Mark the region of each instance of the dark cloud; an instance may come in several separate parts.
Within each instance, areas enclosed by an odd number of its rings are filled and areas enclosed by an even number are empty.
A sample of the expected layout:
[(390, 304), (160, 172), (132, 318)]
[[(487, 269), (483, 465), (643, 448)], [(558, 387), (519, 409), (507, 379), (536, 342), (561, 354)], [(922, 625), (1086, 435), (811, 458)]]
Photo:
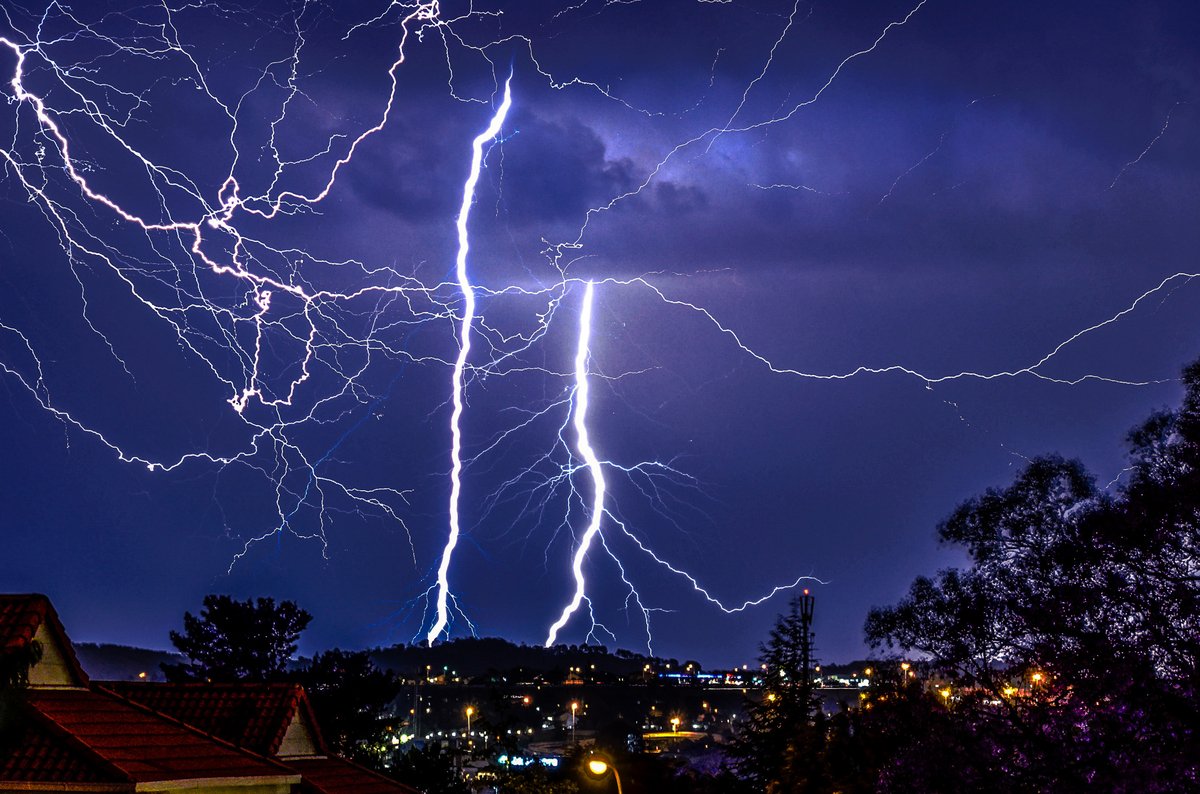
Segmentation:
[(581, 218), (589, 208), (601, 204), (636, 187), (638, 174), (634, 163), (628, 158), (610, 158), (603, 140), (596, 132), (578, 119), (568, 118), (559, 120), (543, 118), (530, 108), (517, 109), (509, 125), (510, 131), (502, 152), (493, 152), (488, 156), (493, 188), (503, 179), (501, 202), (506, 215), (517, 225), (548, 224)]

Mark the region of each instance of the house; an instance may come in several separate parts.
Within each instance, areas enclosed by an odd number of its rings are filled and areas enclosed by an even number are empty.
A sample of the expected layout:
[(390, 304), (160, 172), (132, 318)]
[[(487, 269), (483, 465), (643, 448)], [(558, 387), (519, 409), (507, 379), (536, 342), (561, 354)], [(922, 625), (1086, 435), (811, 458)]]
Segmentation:
[(131, 792), (167, 791), (200, 794), (413, 794), (414, 790), (328, 752), (304, 690), (296, 684), (169, 684), (90, 681), (80, 664), (52, 604), (42, 595), (0, 595), (0, 654), (21, 649), (36, 641), (42, 648), (42, 660), (32, 668), (18, 723), (0, 739), (0, 791)]

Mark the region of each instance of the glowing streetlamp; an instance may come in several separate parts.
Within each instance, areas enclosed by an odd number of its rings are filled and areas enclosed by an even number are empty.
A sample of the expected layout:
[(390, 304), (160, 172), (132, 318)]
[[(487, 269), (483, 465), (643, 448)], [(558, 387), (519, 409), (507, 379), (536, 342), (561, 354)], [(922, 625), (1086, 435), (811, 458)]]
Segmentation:
[(474, 713), (474, 708), (470, 706), (465, 708), (465, 712), (467, 723), (467, 727), (468, 741), (470, 741), (471, 727), (471, 719)]
[(623, 794), (621, 782), (617, 769), (602, 756), (592, 756), (587, 762), (585, 766), (587, 773), (597, 780), (602, 780), (611, 772), (615, 781), (616, 785), (617, 794)]
[(678, 726), (680, 722), (680, 718), (676, 716), (671, 718), (670, 723), (672, 727), (672, 731), (673, 733), (677, 732)]
[(577, 718), (576, 716), (579, 703), (574, 701), (570, 703), (571, 713), (571, 735), (572, 745), (576, 744), (576, 726)]

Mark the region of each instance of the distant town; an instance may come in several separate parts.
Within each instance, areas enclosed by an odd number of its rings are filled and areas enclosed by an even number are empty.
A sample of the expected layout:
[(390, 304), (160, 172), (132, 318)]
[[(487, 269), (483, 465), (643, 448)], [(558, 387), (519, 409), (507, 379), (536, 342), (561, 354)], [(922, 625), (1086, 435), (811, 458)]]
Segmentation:
[[(466, 638), (433, 646), (398, 646), (370, 651), (373, 663), (398, 675), (404, 687), (387, 714), (386, 766), (413, 747), (439, 745), (458, 754), (468, 774), (496, 764), (557, 766), (575, 750), (591, 747), (601, 733), (621, 732), (619, 739), (631, 751), (669, 755), (709, 773), (724, 760), (719, 748), (733, 738), (748, 701), (760, 699), (769, 670), (759, 663), (730, 668), (705, 668), (697, 661), (655, 657), (598, 645), (562, 645), (549, 649), (492, 638)], [(82, 664), (96, 677), (118, 681), (164, 681), (161, 664), (179, 661), (178, 654), (114, 645), (80, 643), (75, 647)], [(812, 683), (820, 705), (829, 713), (857, 705), (881, 663), (861, 660), (843, 664), (816, 664)]]

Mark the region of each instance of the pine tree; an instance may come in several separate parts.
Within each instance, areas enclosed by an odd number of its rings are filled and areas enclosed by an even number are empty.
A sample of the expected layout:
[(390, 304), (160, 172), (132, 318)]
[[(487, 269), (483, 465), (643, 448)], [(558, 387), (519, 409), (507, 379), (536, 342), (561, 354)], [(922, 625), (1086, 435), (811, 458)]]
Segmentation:
[(806, 592), (789, 602), (789, 612), (779, 616), (767, 642), (762, 646), (759, 660), (764, 666), (762, 699), (749, 702), (747, 719), (731, 749), (739, 775), (758, 791), (775, 792), (800, 792), (821, 790), (823, 778), (821, 757), (824, 741), (824, 723), (814, 695), (812, 677), (814, 635), (812, 631), (813, 597)]

